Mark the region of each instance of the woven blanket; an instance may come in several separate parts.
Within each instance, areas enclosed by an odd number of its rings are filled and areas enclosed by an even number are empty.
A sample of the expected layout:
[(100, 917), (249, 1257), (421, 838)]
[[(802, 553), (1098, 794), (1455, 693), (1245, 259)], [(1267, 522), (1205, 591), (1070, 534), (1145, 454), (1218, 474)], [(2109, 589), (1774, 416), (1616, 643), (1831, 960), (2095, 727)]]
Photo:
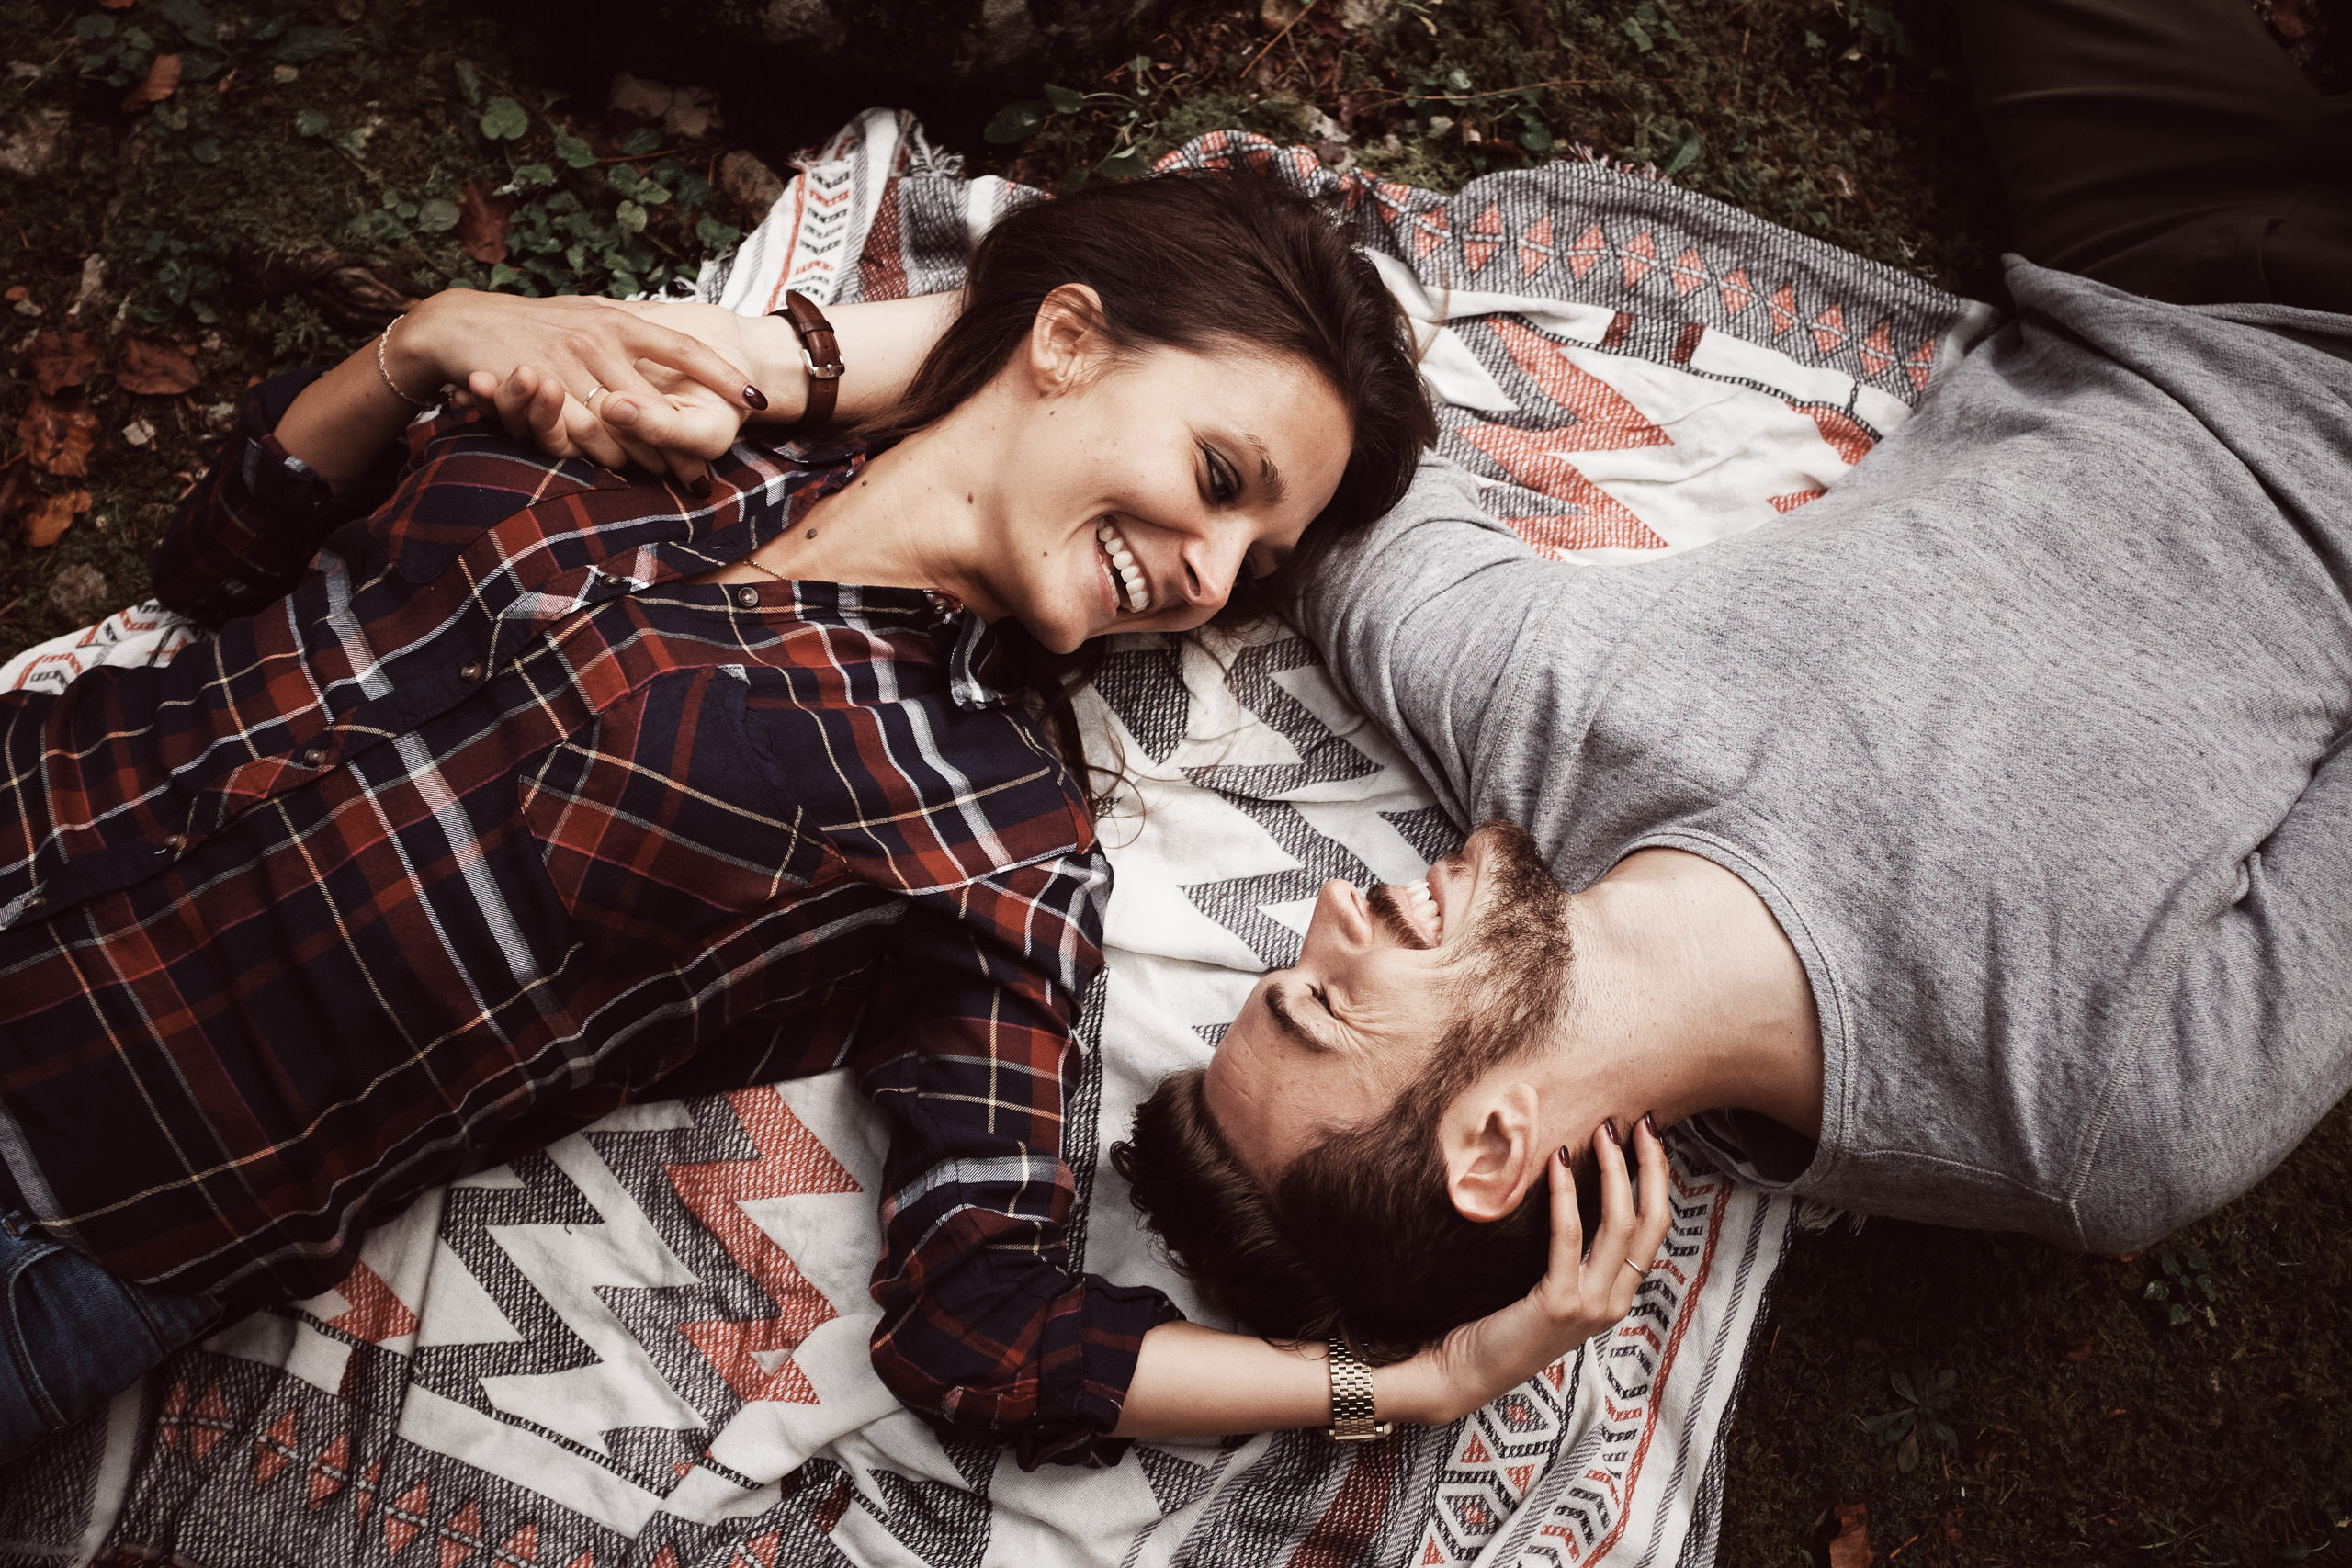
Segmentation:
[[(633, 1106), (539, 1154), (452, 1184), (376, 1232), (337, 1292), (230, 1326), (0, 1476), (0, 1568), (79, 1562), (680, 1568), (827, 1564), (1104, 1568), (1711, 1562), (1720, 1504), (1723, 1444), (1745, 1354), (1790, 1230), (1791, 1204), (1738, 1185), (1677, 1147), (1672, 1231), (1629, 1319), (1461, 1423), (1341, 1450), (1309, 1432), (1140, 1444), (1114, 1469), (1023, 1472), (995, 1450), (943, 1439), (892, 1401), (867, 1366), (880, 1130), (840, 1074), (697, 1100)], [(1655, 180), (1590, 163), (1485, 177), (1452, 198), (1346, 172), (1256, 138), (1220, 132), (1170, 156), (1178, 168), (1246, 161), (1330, 198), (1416, 320), (1450, 455), (1481, 477), (1489, 506), (1543, 552), (1597, 564), (1697, 546), (1802, 507), (1899, 423), (1985, 323), (1984, 309)], [(1204, 1061), (1259, 971), (1294, 957), (1316, 889), (1327, 878), (1410, 880), (1459, 837), (1388, 743), (1347, 705), (1303, 641), (1272, 625), (1245, 636), (1123, 638), (1082, 707), (1091, 744), (1127, 779), (1102, 829), (1114, 870), (1105, 975), (1086, 1000), (1064, 1155), (1077, 1179), (1071, 1267), (1163, 1288), (1196, 1317), (1220, 1324), (1154, 1248), (1103, 1156), (1162, 1073)], [(961, 175), (906, 116), (873, 111), (815, 156), (735, 256), (705, 271), (699, 292), (746, 312), (770, 309), (788, 286), (831, 302), (953, 288), (970, 240), (1033, 192)], [(190, 629), (148, 604), (0, 669), (0, 690), (60, 683), (96, 663), (167, 659)]]

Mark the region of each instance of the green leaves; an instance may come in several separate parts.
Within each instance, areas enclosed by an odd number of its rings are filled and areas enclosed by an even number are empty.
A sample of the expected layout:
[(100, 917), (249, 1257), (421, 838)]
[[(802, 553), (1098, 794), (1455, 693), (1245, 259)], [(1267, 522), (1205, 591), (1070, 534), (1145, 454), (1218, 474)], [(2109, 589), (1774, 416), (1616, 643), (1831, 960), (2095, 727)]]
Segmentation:
[(322, 138), (327, 134), (331, 122), (325, 112), (311, 109), (298, 111), (295, 119), (295, 129), (298, 135), (306, 138)]
[(1002, 107), (982, 130), (983, 139), (992, 144), (1008, 145), (1023, 141), (1035, 133), (1045, 123), (1046, 114), (1040, 110), (1046, 107), (1028, 100), (1023, 100)]
[(530, 118), (524, 107), (513, 97), (503, 95), (492, 98), (481, 117), (479, 126), (482, 135), (492, 141), (517, 141), (529, 131)]
[(662, 144), (662, 136), (658, 129), (648, 126), (631, 130), (621, 143), (620, 151), (626, 156), (642, 156), (657, 151)]
[[(2200, 1315), (2209, 1326), (2218, 1328), (2218, 1315), (2213, 1307), (2227, 1291), (2208, 1270), (2212, 1260), (2200, 1247), (2185, 1243), (2177, 1249), (2169, 1245), (2158, 1250), (2158, 1260), (2165, 1279), (2148, 1280), (2142, 1292), (2143, 1300), (2165, 1305), (2168, 1325), (2183, 1326)], [(2177, 1290), (2180, 1300), (2173, 1299)]]
[(1677, 175), (1697, 164), (1703, 152), (1703, 141), (1696, 128), (1688, 130), (1663, 169), (1663, 173), (1669, 178)]
[(590, 167), (595, 163), (595, 155), (593, 149), (587, 142), (559, 130), (553, 139), (553, 155), (567, 167), (575, 170)]
[(1140, 177), (1149, 173), (1150, 162), (1138, 148), (1130, 145), (1114, 150), (1097, 165), (1098, 172), (1108, 177), (1124, 179)]
[(287, 30), (271, 51), (271, 59), (281, 63), (298, 65), (326, 58), (344, 51), (348, 46), (342, 34), (334, 28), (322, 27), (297, 27)]
[(159, 14), (179, 30), (188, 43), (200, 48), (212, 48), (220, 42), (219, 26), (200, 0), (159, 0), (156, 8)]
[(1957, 1434), (1938, 1416), (1952, 1404), (1957, 1374), (1950, 1369), (1932, 1372), (1923, 1367), (1914, 1375), (1898, 1371), (1890, 1375), (1890, 1385), (1903, 1404), (1893, 1411), (1857, 1419), (1883, 1446), (1897, 1448), (1897, 1469), (1907, 1474), (1917, 1467), (1923, 1437), (1951, 1451), (1959, 1448)]
[(482, 103), (483, 85), (480, 73), (465, 61), (459, 60), (455, 64), (455, 73), (460, 92), (468, 105), (478, 109)]
[(445, 198), (434, 197), (418, 204), (414, 222), (417, 229), (427, 233), (447, 232), (457, 227), (460, 214), (457, 203)]
[(1084, 107), (1085, 96), (1074, 90), (1049, 84), (1043, 89), (1046, 101), (1053, 112), (1063, 114), (1076, 114)]

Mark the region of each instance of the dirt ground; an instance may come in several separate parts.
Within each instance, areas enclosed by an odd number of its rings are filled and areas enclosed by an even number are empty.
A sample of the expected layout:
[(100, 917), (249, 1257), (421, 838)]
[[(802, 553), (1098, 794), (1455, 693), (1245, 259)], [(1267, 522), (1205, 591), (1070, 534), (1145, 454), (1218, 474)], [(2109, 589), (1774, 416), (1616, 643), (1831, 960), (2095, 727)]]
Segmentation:
[[(757, 214), (763, 180), (888, 85), (775, 81), (773, 65), (691, 39), (549, 34), (467, 0), (0, 0), (0, 658), (145, 595), (144, 554), (217, 446), (232, 400), (255, 377), (346, 353), (407, 297), (451, 283), (543, 291), (649, 288), (728, 244)], [(1780, 1280), (1733, 1430), (1720, 1562), (1726, 1564), (2267, 1562), (2352, 1556), (2351, 1247), (2345, 1242), (2352, 1123), (2341, 1111), (2256, 1193), (2151, 1255), (2084, 1259), (2017, 1239), (1886, 1224), (1805, 1235)], [(1922, 0), (1177, 0), (1115, 59), (1057, 65), (1035, 83), (914, 101), (937, 138), (985, 168), (1050, 186), (1122, 175), (1197, 130), (1239, 123), (1439, 189), (1586, 145), (1978, 298), (1995, 298), (2003, 220), (1972, 124), (1948, 15)], [(2342, 75), (2352, 34), (2314, 0), (2254, 0), (2314, 76)], [(616, 69), (650, 79), (609, 107)]]

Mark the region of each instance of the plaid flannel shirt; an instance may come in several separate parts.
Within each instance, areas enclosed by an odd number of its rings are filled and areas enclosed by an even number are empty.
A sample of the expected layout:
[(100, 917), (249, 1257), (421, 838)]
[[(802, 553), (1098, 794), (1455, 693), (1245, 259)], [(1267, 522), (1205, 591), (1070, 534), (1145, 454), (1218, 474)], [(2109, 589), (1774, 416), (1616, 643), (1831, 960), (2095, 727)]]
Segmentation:
[(682, 580), (745, 555), (856, 473), (864, 457), (738, 445), (707, 502), (520, 448), (469, 412), (419, 421), (378, 474), (336, 492), (270, 435), (302, 380), (249, 393), (233, 451), (198, 489), (156, 561), (162, 596), (222, 625), (162, 670), (96, 670), (55, 696), (0, 696), (0, 1156), (36, 1221), (123, 1277), (246, 1305), (313, 1294), (349, 1269), (365, 1227), (428, 1187), (582, 1125), (631, 1096), (735, 1087), (853, 1065), (890, 1123), (875, 1364), (899, 1397), (945, 1428), (1018, 1446), (1023, 1461), (1115, 1461), (1114, 1426), (1144, 1331), (1175, 1314), (1159, 1293), (1069, 1274), (1063, 1238), (1075, 1183), (1058, 1156), (1077, 999), (1095, 971), (1106, 870), (1074, 781), (994, 679), (1003, 649), (980, 620), (934, 594), (820, 583), (695, 584)]

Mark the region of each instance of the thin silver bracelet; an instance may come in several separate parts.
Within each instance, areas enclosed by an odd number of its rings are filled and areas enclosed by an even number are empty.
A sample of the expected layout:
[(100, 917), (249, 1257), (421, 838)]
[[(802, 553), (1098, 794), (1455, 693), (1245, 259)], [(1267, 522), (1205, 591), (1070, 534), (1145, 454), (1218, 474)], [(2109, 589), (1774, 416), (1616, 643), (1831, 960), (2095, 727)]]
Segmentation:
[(389, 370), (386, 357), (390, 333), (401, 318), (395, 317), (379, 336), (377, 346), (376, 360), (380, 376), (385, 385), (401, 400), (421, 411), (432, 410), (437, 404), (424, 402), (410, 397), (396, 384)]

